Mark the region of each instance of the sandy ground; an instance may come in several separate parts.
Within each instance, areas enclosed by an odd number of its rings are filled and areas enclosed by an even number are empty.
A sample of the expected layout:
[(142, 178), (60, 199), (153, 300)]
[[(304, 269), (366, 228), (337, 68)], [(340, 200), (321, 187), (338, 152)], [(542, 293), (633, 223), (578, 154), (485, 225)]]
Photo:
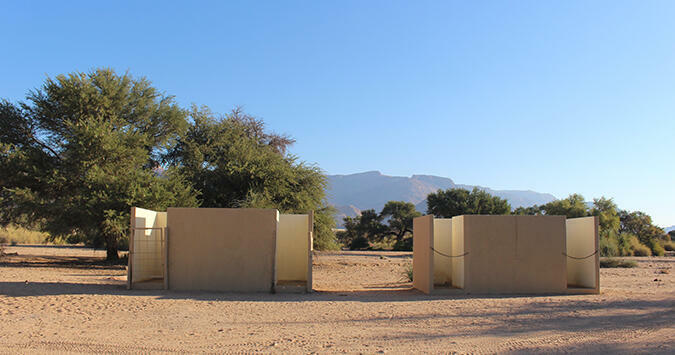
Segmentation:
[(601, 353), (675, 353), (675, 258), (638, 258), (639, 269), (601, 269), (601, 295), (547, 296), (451, 296), (425, 295), (410, 289), (403, 276), (404, 265), (411, 262), (410, 253), (318, 253), (315, 258), (313, 287), (321, 291), (310, 294), (228, 294), (125, 290), (125, 267), (104, 265), (98, 260), (104, 254), (86, 249), (38, 247), (9, 247), (7, 252), (19, 255), (4, 257), (0, 262), (0, 353), (190, 352), (375, 353), (427, 352), (432, 353), (500, 353), (519, 352), (557, 353), (566, 352)]

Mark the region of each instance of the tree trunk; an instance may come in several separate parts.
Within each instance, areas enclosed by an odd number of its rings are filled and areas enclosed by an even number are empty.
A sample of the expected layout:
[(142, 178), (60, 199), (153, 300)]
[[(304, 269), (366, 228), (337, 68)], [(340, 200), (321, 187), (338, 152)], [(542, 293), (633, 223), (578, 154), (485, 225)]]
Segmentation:
[(106, 244), (107, 260), (111, 261), (115, 261), (119, 259), (117, 238), (113, 236), (106, 236)]

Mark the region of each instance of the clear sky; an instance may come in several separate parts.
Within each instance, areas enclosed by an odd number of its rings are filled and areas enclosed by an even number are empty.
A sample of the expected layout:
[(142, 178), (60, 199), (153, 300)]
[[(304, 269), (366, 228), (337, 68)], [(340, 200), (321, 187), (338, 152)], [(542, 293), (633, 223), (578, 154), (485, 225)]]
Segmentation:
[(272, 130), (293, 135), (298, 140), (292, 152), (308, 162), (315, 162), (330, 175), (379, 170), (388, 175), (430, 174), (450, 177), (459, 183), (474, 184), (500, 189), (529, 189), (564, 197), (577, 191), (589, 199), (602, 196), (613, 197), (622, 209), (647, 211), (661, 227), (675, 223), (675, 1), (611, 1), (303, 1), (180, 2), (62, 1), (4, 1), (0, 9), (0, 33), (4, 34), (0, 59), (0, 97), (14, 101), (23, 99), (28, 89), (38, 87), (46, 77), (103, 66), (149, 78), (160, 90), (175, 96), (180, 105), (204, 104), (221, 113), (241, 104), (248, 113), (264, 119)]

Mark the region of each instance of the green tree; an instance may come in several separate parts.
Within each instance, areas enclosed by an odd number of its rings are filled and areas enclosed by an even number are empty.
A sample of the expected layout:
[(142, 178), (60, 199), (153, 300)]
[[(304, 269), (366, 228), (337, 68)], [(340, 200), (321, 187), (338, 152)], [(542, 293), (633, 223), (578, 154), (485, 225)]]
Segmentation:
[(11, 222), (23, 224), (39, 221), (39, 228), (49, 233), (52, 237), (75, 236), (90, 245), (106, 247), (108, 260), (118, 258), (118, 241), (126, 237), (130, 207), (138, 205), (161, 210), (169, 206), (196, 206), (195, 192), (173, 169), (163, 170), (159, 164), (159, 157), (181, 134), (186, 126), (185, 113), (174, 103), (173, 98), (159, 93), (145, 78), (135, 79), (128, 74), (120, 75), (109, 69), (97, 69), (87, 73), (74, 73), (46, 79), (42, 87), (28, 93), (26, 103), (13, 104), (7, 101), (0, 102), (0, 200), (3, 225)]
[(572, 194), (564, 199), (556, 200), (548, 203), (540, 207), (543, 213), (547, 215), (562, 215), (568, 218), (573, 218), (589, 216), (590, 213), (583, 196), (579, 194)]
[(510, 214), (511, 208), (507, 200), (492, 195), (475, 187), (472, 191), (454, 188), (456, 189), (439, 190), (435, 193), (432, 193), (427, 196), (427, 209), (429, 213), (441, 218), (448, 218), (459, 215), (468, 214), (490, 214), (495, 215)]
[(613, 201), (613, 199), (603, 197), (593, 200), (593, 207), (590, 211), (590, 214), (599, 218), (599, 233), (601, 238), (615, 238), (620, 229), (620, 220), (617, 206)]
[(659, 243), (660, 240), (666, 240), (667, 236), (664, 230), (654, 225), (653, 224), (650, 216), (645, 213), (640, 211), (630, 212), (623, 210), (619, 211), (620, 225), (619, 232), (629, 234), (636, 236), (640, 243), (649, 247), (652, 251), (654, 253), (658, 255), (663, 253), (662, 247)]
[(200, 108), (193, 106), (189, 113), (191, 123), (185, 134), (177, 138), (176, 144), (165, 154), (165, 161), (179, 172), (200, 194), (200, 207), (230, 207), (277, 208), (283, 213), (306, 213), (311, 210), (315, 210), (315, 248), (336, 246), (333, 230), (334, 222), (332, 215), (334, 211), (326, 206), (325, 197), (326, 178), (318, 167), (301, 162), (295, 156), (286, 154), (287, 147), (294, 141), (286, 136), (266, 132), (263, 121), (247, 115), (237, 108), (223, 117), (218, 117), (205, 107)]
[(385, 236), (393, 236), (396, 241), (394, 247), (395, 250), (412, 250), (412, 238), (408, 237), (413, 233), (413, 219), (422, 215), (415, 209), (415, 205), (409, 202), (399, 201), (390, 201), (385, 204), (380, 214), (381, 219), (387, 221), (386, 230), (380, 235)]
[(524, 207), (519, 207), (515, 209), (512, 213), (512, 214), (517, 215), (537, 215), (542, 214), (541, 207), (537, 205), (532, 205), (534, 206)]
[(381, 239), (387, 228), (383, 223), (383, 219), (382, 215), (377, 213), (374, 209), (369, 209), (361, 212), (361, 216), (351, 217), (347, 217), (343, 218), (345, 231), (338, 233), (338, 239), (352, 250), (367, 249), (373, 241)]

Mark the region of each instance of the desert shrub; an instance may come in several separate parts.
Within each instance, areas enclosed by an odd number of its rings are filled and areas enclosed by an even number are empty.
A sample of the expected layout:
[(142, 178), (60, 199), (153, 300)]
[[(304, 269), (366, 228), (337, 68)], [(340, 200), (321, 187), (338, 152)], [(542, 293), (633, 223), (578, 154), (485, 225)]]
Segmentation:
[(631, 260), (623, 260), (611, 258), (601, 258), (600, 261), (600, 267), (603, 268), (633, 268), (637, 267), (637, 263), (635, 261)]
[(1, 236), (0, 234), (0, 246), (8, 243), (8, 239), (4, 236)]
[(652, 254), (651, 249), (643, 244), (642, 244), (638, 242), (638, 243), (633, 246), (633, 255), (636, 256), (651, 256)]
[(671, 241), (666, 241), (664, 242), (663, 243), (663, 248), (667, 251), (675, 251), (675, 242)]
[(404, 278), (409, 281), (412, 282), (413, 280), (413, 264), (411, 263), (407, 263), (404, 267), (403, 274)]
[(624, 256), (651, 256), (652, 254), (651, 249), (647, 246), (641, 243), (638, 238), (634, 235), (629, 233), (620, 233), (617, 237), (618, 246), (619, 250), (619, 255)]
[(0, 228), (0, 238), (4, 238), (6, 242), (12, 245), (23, 244), (42, 244), (46, 243), (49, 234), (41, 232), (20, 227), (12, 225), (9, 225), (4, 228)]
[(353, 238), (349, 244), (349, 249), (352, 250), (362, 250), (370, 248), (370, 244), (367, 238), (361, 236), (357, 236), (359, 237)]
[(394, 245), (393, 246), (393, 250), (398, 251), (412, 251), (413, 238), (412, 237), (408, 237), (401, 240), (396, 241)]
[(606, 257), (615, 256), (619, 256), (619, 250), (618, 243), (617, 239), (615, 235), (609, 235), (606, 237), (601, 237), (599, 241), (599, 245), (600, 255)]
[(665, 250), (660, 241), (653, 239), (651, 239), (649, 243), (650, 244), (649, 246), (653, 255), (657, 256), (661, 256), (665, 255)]

